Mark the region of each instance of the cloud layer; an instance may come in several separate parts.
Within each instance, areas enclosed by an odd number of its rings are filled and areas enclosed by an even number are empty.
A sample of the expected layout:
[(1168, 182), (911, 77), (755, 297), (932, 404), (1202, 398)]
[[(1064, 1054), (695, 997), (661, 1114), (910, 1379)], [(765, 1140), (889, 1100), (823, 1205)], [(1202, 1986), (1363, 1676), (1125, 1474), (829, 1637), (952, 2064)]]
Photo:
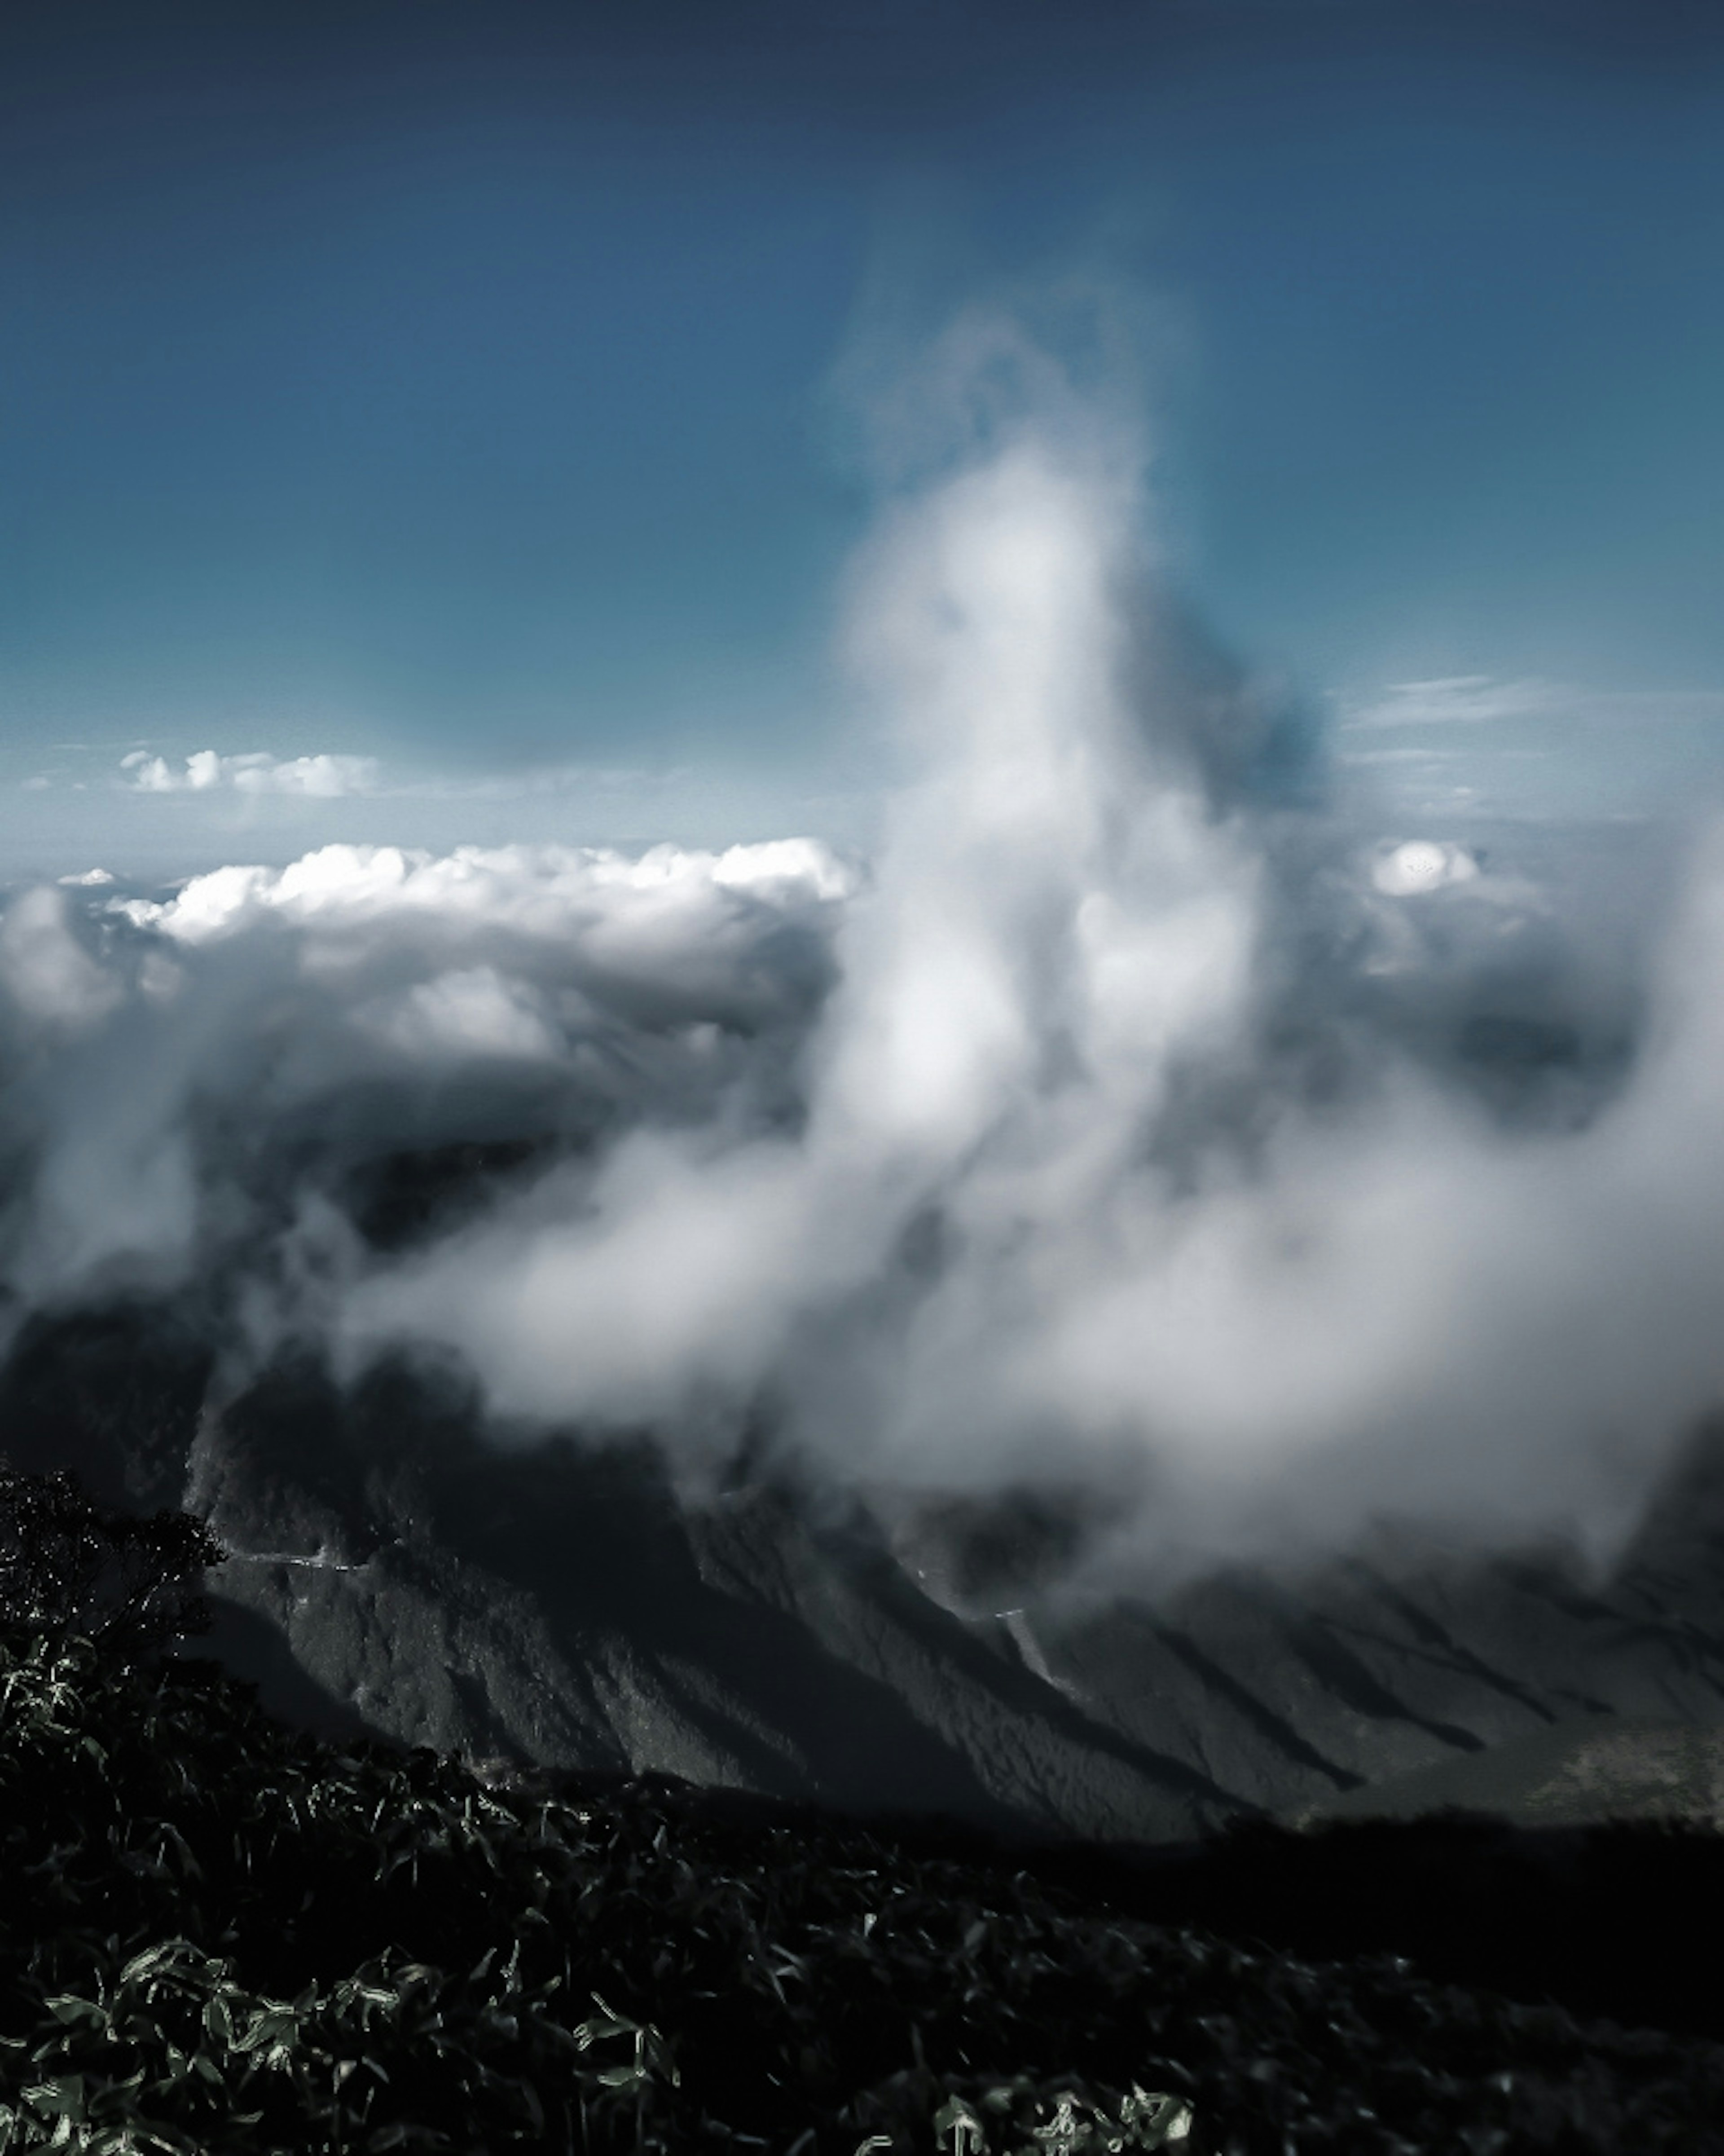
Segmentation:
[(122, 757), (121, 766), (132, 790), (150, 793), (231, 792), (253, 795), (275, 794), (327, 799), (372, 791), (377, 783), (379, 767), (374, 758), (347, 754), (321, 753), (281, 760), (265, 752), (225, 755), (208, 748), (192, 753), (177, 772), (164, 757), (138, 749)]
[[(803, 839), (713, 851), (324, 847), (284, 869), (230, 866), (157, 896), (90, 883), (22, 891), (0, 921), (4, 1135), (14, 1168), (0, 1255), (13, 1315), (139, 1290), (192, 1299), (240, 1372), (298, 1342), (351, 1375), (399, 1353), (475, 1386), (500, 1435), (652, 1427), (695, 1484), (760, 1441), (837, 1481), (980, 1490), (1019, 1480), (1085, 1483), (1115, 1502), (1116, 1531), (1092, 1561), (1155, 1569), (1325, 1551), (1397, 1517), (1490, 1541), (1562, 1532), (1608, 1556), (1686, 1429), (1724, 1392), (1723, 852), (1701, 848), (1682, 902), (1644, 969), (1589, 943), (1561, 879), (1506, 867), (1455, 838), (1367, 831), (1264, 783), (1262, 700), (1192, 652), (1147, 584), (1134, 460), (1064, 411), (1053, 426), (1019, 412), (888, 516), (853, 582), (850, 649), (909, 772), (865, 868)], [(194, 757), (182, 784), (276, 784), (292, 767)], [(377, 1193), (409, 1173), (431, 1194), (408, 1233), (383, 1226)], [(448, 1187), (439, 1162), (459, 1145), (506, 1166)], [(1480, 718), (1483, 684), (1416, 685)]]

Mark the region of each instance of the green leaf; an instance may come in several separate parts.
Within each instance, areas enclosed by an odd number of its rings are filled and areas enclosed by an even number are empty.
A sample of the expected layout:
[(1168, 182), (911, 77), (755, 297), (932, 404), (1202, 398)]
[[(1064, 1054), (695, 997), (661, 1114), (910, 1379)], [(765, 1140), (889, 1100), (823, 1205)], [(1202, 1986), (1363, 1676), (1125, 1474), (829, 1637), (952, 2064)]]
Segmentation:
[(175, 1956), (177, 1950), (186, 1943), (173, 1938), (143, 1950), (130, 1960), (121, 1970), (119, 1981), (122, 1986), (128, 1986), (161, 1967), (163, 1962)]
[(109, 2010), (100, 2004), (70, 1994), (59, 1994), (47, 1998), (44, 2003), (58, 2020), (69, 2025), (81, 2021), (97, 2023), (106, 2027), (111, 2020)]
[(239, 2055), (251, 2052), (266, 2045), (279, 2044), (293, 2045), (300, 2037), (299, 2017), (290, 2009), (273, 2003), (255, 2015), (249, 2027), (231, 2043), (230, 2049)]
[(85, 2115), (85, 2076), (74, 2074), (56, 2076), (27, 2087), (22, 2092), (23, 2099), (39, 2112), (55, 2117), (82, 2119)]

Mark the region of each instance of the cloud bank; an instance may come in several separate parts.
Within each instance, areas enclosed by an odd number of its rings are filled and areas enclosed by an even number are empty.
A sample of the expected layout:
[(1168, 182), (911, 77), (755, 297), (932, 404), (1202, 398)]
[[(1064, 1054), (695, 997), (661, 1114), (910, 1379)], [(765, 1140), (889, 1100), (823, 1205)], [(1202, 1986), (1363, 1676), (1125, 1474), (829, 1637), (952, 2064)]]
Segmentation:
[(224, 756), (210, 748), (191, 753), (177, 772), (164, 757), (141, 749), (128, 753), (120, 762), (131, 790), (149, 793), (230, 792), (254, 795), (272, 794), (330, 799), (371, 792), (377, 785), (379, 767), (374, 758), (347, 754), (321, 753), (281, 760), (264, 751)]
[[(1046, 424), (1034, 398), (890, 509), (852, 582), (849, 649), (908, 771), (865, 865), (801, 839), (717, 850), (326, 846), (283, 869), (233, 865), (158, 895), (70, 883), (18, 893), (0, 921), (1, 1120), (13, 1166), (0, 1257), (11, 1319), (127, 1291), (189, 1299), (225, 1345), (233, 1380), (289, 1346), (312, 1348), (348, 1378), (403, 1353), (475, 1389), (500, 1439), (652, 1429), (695, 1489), (752, 1444), (837, 1485), (987, 1491), (1015, 1481), (1084, 1485), (1107, 1498), (1113, 1525), (1090, 1562), (1167, 1578), (1225, 1558), (1296, 1560), (1406, 1518), (1486, 1543), (1561, 1533), (1605, 1560), (1689, 1428), (1724, 1395), (1723, 845), (1699, 845), (1683, 897), (1644, 968), (1604, 964), (1563, 889), (1449, 837), (1366, 831), (1263, 779), (1266, 711), (1249, 684), (1195, 659), (1142, 554), (1141, 479), (1116, 429)], [(408, 1229), (378, 1200), (406, 1173), (423, 1187)], [(500, 1166), (450, 1183), (439, 1164), (461, 1146)], [(1481, 716), (1475, 682), (1419, 685)]]

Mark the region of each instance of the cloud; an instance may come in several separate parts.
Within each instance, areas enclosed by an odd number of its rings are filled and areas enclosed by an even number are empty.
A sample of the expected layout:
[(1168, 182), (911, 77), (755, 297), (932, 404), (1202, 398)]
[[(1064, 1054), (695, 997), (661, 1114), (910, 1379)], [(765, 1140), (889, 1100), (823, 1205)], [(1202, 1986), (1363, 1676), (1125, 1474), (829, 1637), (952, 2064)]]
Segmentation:
[(1724, 809), (1724, 696), (1711, 691), (1624, 690), (1546, 680), (1501, 680), (1480, 675), (1406, 682), (1341, 707), (1334, 732), (1331, 770), (1338, 791), (1373, 792), (1383, 798), (1387, 819), (1401, 822), (1461, 810), (1474, 820), (1542, 819), (1557, 824), (1649, 817), (1667, 824)]
[[(1199, 670), (1142, 542), (1141, 460), (1112, 404), (1091, 439), (1066, 393), (1042, 424), (1043, 369), (1022, 393), (890, 506), (849, 583), (847, 651), (906, 772), (862, 867), (806, 839), (722, 849), (319, 847), (285, 868), (233, 864), (163, 893), (92, 887), (20, 894), (0, 921), (11, 1152), (0, 1266), (13, 1310), (192, 1286), (235, 1370), (309, 1346), (348, 1377), (401, 1354), (475, 1387), (500, 1438), (652, 1428), (690, 1483), (712, 1478), (752, 1432), (834, 1484), (952, 1490), (1076, 1479), (1109, 1498), (1113, 1529), (1087, 1563), (1163, 1580), (1228, 1558), (1296, 1563), (1399, 1517), (1490, 1543), (1563, 1532), (1608, 1557), (1689, 1426), (1722, 1394), (1724, 841), (1696, 853), (1675, 914), (1645, 913), (1610, 963), (1584, 900), (1607, 880), (1596, 835), (1539, 832), (1504, 861), (1454, 833), (1397, 836), (1260, 788), (1261, 698), (1219, 660)], [(507, 1146), (513, 1168), (389, 1229), (372, 1201), (382, 1179), (473, 1143)], [(1407, 690), (1477, 710), (1485, 685), (1471, 678)]]
[[(1486, 675), (1473, 675), (1389, 684), (1370, 701), (1352, 701), (1341, 712), (1342, 730), (1346, 732), (1387, 727), (1491, 726), (1508, 722), (1603, 723), (1637, 726), (1715, 726), (1724, 720), (1724, 694), (1715, 690), (1617, 690), (1535, 678), (1505, 680)], [(1425, 751), (1375, 752), (1376, 755), (1419, 755)]]
[(1370, 872), (1373, 888), (1387, 896), (1402, 897), (1421, 896), (1474, 880), (1480, 872), (1475, 855), (1456, 844), (1417, 839), (1379, 847)]
[[(1454, 842), (1409, 840), (1296, 863), (1238, 799), (1219, 814), (1187, 743), (1226, 712), (1132, 707), (1128, 695), (1131, 490), (1027, 434), (896, 516), (860, 579), (852, 646), (921, 757), (872, 870), (836, 932), (838, 982), (809, 1037), (803, 1116), (793, 1137), (716, 1120), (694, 1132), (635, 1131), (608, 1155), (398, 1265), (355, 1281), (335, 1323), (350, 1358), (413, 1338), (457, 1353), (505, 1418), (656, 1423), (695, 1455), (767, 1396), (798, 1445), (847, 1476), (975, 1486), (1049, 1471), (1124, 1481), (1147, 1498), (1123, 1540), (1161, 1568), (1342, 1543), (1397, 1508), (1489, 1537), (1570, 1530), (1600, 1549), (1624, 1530), (1624, 1447), (1644, 1482), (1724, 1381), (1724, 1358), (1693, 1296), (1686, 1323), (1658, 1316), (1644, 1278), (1696, 1276), (1674, 1162), (1716, 1139), (1712, 1111), (1652, 1086), (1576, 1106), (1560, 1070), (1516, 1081), (1539, 1134), (1516, 1141), (1497, 1116), (1506, 1036), (1474, 1022), (1506, 992), (1535, 1009), (1561, 994), (1561, 966), (1535, 946), (1551, 906)], [(1400, 908), (1429, 894), (1469, 906), (1423, 923)], [(1639, 1322), (1598, 1325), (1598, 1312), (1634, 1306)], [(1722, 1240), (1697, 1275), (1717, 1280)], [(1399, 1000), (1369, 1000), (1390, 973)]]
[(115, 983), (85, 952), (69, 925), (66, 902), (58, 891), (46, 886), (28, 890), (13, 900), (0, 922), (0, 983), (21, 1012), (47, 1027), (77, 1032), (96, 1022), (113, 1007), (119, 993)]
[(751, 903), (803, 909), (839, 899), (850, 886), (850, 872), (818, 841), (798, 838), (734, 846), (716, 853), (662, 844), (634, 856), (608, 848), (464, 847), (446, 856), (394, 847), (328, 844), (278, 870), (259, 865), (227, 867), (187, 880), (172, 900), (115, 899), (110, 908), (137, 927), (151, 929), (178, 945), (227, 941), (266, 918), (342, 937), (386, 924), (401, 931), (416, 924), (444, 937), (498, 932), (538, 941), (580, 933), (585, 950), (629, 970), (649, 970), (656, 957), (684, 965), (693, 952), (711, 953), (734, 938)]
[(383, 848), (326, 847), (281, 870), (237, 866), (190, 880), (168, 897), (128, 896), (102, 884), (23, 891), (0, 916), (0, 1129), (15, 1166), (0, 1212), (0, 1275), (16, 1298), (14, 1320), (32, 1305), (207, 1279), (218, 1303), (233, 1250), (249, 1248), (268, 1277), (296, 1209), (349, 1189), (367, 1163), (401, 1149), (519, 1133), (569, 1145), (651, 1118), (701, 1125), (738, 1085), (771, 1111), (800, 1029), (827, 981), (829, 917), (849, 882), (844, 868), (817, 843), (792, 839), (703, 855), (663, 846), (637, 858), (598, 850), (513, 848), (436, 856)]
[(452, 970), (355, 1012), (354, 1022), (408, 1055), (459, 1063), (487, 1057), (552, 1060), (562, 1046), (548, 1014), (531, 993), (492, 968), (483, 966)]
[(1573, 700), (1573, 694), (1541, 680), (1502, 681), (1476, 674), (1388, 685), (1378, 701), (1348, 711), (1344, 723), (1357, 727), (1476, 725), (1547, 714)]
[(121, 760), (131, 790), (148, 793), (203, 793), (227, 790), (245, 794), (334, 798), (375, 790), (380, 768), (376, 760), (368, 757), (323, 753), (282, 760), (262, 752), (224, 756), (208, 748), (188, 756), (177, 773), (164, 757), (136, 749)]

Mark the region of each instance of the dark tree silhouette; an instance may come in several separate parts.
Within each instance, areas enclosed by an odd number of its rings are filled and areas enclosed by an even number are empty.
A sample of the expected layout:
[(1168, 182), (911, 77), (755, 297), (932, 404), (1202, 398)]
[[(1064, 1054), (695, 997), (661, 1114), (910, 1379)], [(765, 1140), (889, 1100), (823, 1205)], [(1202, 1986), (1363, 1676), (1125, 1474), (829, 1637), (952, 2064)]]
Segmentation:
[(205, 1522), (190, 1515), (164, 1510), (146, 1517), (105, 1510), (93, 1502), (69, 1469), (39, 1474), (22, 1473), (0, 1455), (0, 1633), (60, 1641), (81, 1635), (93, 1641), (105, 1658), (130, 1668), (151, 1660), (178, 1639), (208, 1630), (212, 1615), (196, 1584), (204, 1568), (223, 1562), (228, 1553)]

